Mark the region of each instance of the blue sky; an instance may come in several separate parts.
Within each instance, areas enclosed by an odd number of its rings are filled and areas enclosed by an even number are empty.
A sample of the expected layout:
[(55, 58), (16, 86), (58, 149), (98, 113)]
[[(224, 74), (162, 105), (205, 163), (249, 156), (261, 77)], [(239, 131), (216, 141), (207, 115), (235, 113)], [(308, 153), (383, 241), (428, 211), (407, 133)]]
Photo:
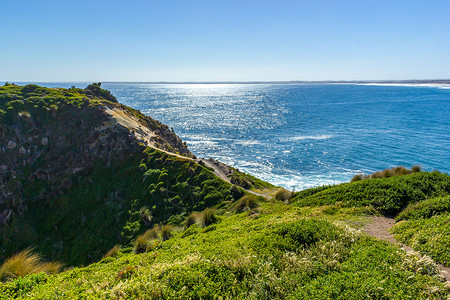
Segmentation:
[(303, 80), (411, 79), (450, 78), (450, 1), (407, 1), (403, 0), (377, 1), (320, 1), (248, 0), (194, 1), (190, 0), (68, 1), (29, 1), (1, 1), (0, 36), (0, 80), (5, 81), (204, 81)]

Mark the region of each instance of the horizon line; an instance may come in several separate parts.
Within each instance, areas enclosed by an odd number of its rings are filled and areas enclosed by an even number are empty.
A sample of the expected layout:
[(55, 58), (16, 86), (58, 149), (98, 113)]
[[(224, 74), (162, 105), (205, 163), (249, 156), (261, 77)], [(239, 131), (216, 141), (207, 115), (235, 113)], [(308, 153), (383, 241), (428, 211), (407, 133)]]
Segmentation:
[[(352, 84), (363, 83), (401, 83), (408, 84), (421, 83), (450, 84), (450, 79), (404, 79), (400, 80), (268, 80), (266, 81), (262, 80), (240, 81), (100, 81), (96, 80), (92, 81), (15, 81), (21, 83), (33, 82), (38, 83), (84, 83), (89, 82), (112, 83), (123, 83), (146, 84), (331, 84), (348, 83)], [(12, 81), (2, 81), (6, 83), (15, 83)]]

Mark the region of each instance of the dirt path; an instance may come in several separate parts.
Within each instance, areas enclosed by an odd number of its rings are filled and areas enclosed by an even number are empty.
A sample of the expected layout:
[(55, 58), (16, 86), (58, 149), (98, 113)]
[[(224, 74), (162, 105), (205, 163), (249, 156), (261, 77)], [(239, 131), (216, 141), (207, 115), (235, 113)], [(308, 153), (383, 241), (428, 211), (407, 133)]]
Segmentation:
[[(379, 239), (387, 241), (390, 243), (398, 245), (402, 247), (407, 251), (414, 251), (412, 248), (396, 240), (393, 235), (387, 231), (393, 226), (394, 226), (395, 222), (394, 218), (391, 218), (379, 216), (373, 216), (371, 222), (364, 227), (364, 231), (370, 235)], [(437, 265), (441, 268), (441, 275), (444, 276), (447, 281), (450, 282), (450, 268), (444, 266), (440, 264)]]
[[(224, 164), (219, 162), (215, 162), (214, 160), (210, 159), (199, 158), (195, 159), (184, 156), (171, 152), (156, 147), (152, 147), (158, 150), (166, 153), (170, 155), (178, 157), (195, 162), (201, 164), (203, 163), (204, 165), (213, 169), (213, 173), (220, 178), (225, 181), (229, 183), (231, 183), (229, 176), (228, 178), (229, 173), (225, 170), (223, 166), (225, 166)], [(271, 197), (265, 194), (258, 193), (250, 190), (245, 190), (249, 193), (264, 197), (266, 199), (270, 201)]]

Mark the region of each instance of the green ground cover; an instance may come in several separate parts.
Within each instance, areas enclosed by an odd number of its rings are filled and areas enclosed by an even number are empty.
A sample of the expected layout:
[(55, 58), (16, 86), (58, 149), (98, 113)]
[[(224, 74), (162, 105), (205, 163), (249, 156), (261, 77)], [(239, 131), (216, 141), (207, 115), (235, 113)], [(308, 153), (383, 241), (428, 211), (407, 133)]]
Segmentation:
[(435, 275), (435, 269), (408, 265), (405, 254), (397, 247), (374, 239), (342, 223), (342, 219), (362, 219), (366, 217), (342, 207), (330, 215), (330, 208), (301, 208), (276, 202), (260, 204), (259, 211), (236, 213), (225, 210), (219, 210), (217, 222), (207, 227), (193, 225), (184, 230), (176, 230), (171, 238), (160, 242), (140, 255), (124, 251), (83, 268), (75, 268), (56, 275), (36, 274), (0, 285), (2, 298), (53, 299), (72, 298), (91, 299), (102, 298), (125, 299), (150, 299), (154, 298), (171, 299), (191, 298), (196, 299), (232, 298), (243, 299), (330, 299), (446, 299), (448, 292)]

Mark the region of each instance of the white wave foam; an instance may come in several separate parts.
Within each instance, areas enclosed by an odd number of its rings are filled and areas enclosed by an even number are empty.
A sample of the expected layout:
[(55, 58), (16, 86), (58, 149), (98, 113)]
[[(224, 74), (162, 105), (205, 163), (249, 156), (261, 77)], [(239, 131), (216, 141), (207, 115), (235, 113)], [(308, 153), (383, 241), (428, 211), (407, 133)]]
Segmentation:
[(315, 136), (299, 136), (289, 138), (292, 140), (320, 140), (329, 139), (335, 137), (332, 135), (317, 135)]
[(197, 141), (187, 141), (185, 142), (189, 145), (195, 146), (193, 145), (201, 145), (216, 146), (218, 143), (214, 141), (208, 140), (199, 140)]
[(244, 146), (255, 145), (260, 144), (260, 142), (256, 140), (239, 140), (241, 141), (237, 141), (236, 143)]
[(432, 83), (360, 83), (355, 85), (377, 86), (390, 86), (409, 87), (429, 87), (445, 89), (450, 89), (450, 85), (446, 84)]

